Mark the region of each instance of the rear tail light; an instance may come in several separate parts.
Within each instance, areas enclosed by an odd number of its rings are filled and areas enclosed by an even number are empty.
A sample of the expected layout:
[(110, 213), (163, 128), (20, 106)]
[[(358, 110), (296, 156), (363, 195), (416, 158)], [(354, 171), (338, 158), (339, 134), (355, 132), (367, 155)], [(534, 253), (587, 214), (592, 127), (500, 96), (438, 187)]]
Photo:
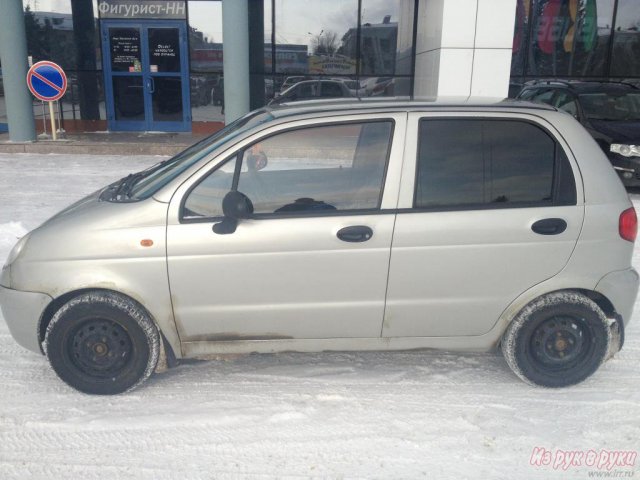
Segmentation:
[(636, 210), (632, 207), (624, 211), (620, 214), (619, 223), (619, 233), (621, 237), (625, 240), (632, 242), (636, 240), (638, 226), (637, 219)]

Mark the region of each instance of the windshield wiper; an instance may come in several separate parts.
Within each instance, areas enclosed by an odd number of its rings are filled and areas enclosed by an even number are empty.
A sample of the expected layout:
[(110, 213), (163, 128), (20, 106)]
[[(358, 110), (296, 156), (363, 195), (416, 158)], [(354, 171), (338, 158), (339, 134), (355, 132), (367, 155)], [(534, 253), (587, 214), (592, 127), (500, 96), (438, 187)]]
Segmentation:
[(121, 179), (114, 192), (112, 199), (121, 201), (130, 199), (130, 195), (132, 187), (134, 186), (136, 182), (146, 175), (146, 172), (142, 172), (134, 173), (130, 174), (125, 177)]
[(105, 199), (107, 198), (111, 200), (122, 201), (129, 200), (132, 188), (139, 180), (155, 172), (167, 164), (175, 158), (173, 157), (164, 160), (156, 164), (151, 166), (144, 170), (136, 173), (132, 173), (111, 184), (104, 192), (103, 195)]

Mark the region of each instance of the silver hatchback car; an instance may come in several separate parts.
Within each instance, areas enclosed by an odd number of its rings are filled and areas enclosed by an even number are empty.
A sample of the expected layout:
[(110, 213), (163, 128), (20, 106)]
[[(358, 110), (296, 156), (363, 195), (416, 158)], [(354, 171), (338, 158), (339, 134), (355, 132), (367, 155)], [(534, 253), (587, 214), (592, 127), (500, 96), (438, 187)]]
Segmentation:
[(638, 289), (638, 273), (630, 266), (637, 227), (636, 213), (614, 170), (594, 140), (574, 118), (550, 107), (516, 102), (465, 103), (372, 101), (292, 104), (253, 112), (176, 156), (114, 183), (60, 212), (18, 242), (2, 270), (0, 296), (3, 314), (16, 341), (32, 351), (45, 353), (58, 376), (76, 389), (93, 394), (116, 394), (136, 387), (155, 370), (184, 358), (255, 352), (436, 349), (485, 352), (501, 346), (510, 367), (526, 382), (557, 388), (582, 381), (621, 348)]

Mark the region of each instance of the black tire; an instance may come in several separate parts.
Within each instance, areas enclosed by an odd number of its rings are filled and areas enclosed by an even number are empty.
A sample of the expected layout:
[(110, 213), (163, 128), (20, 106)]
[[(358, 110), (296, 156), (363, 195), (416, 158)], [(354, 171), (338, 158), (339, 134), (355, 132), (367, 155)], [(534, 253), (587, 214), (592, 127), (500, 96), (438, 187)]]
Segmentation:
[(501, 347), (506, 360), (510, 367), (521, 379), (530, 384), (554, 388), (569, 386), (583, 381), (595, 372), (605, 360), (612, 340), (612, 335), (605, 314), (592, 300), (577, 292), (566, 291), (548, 294), (538, 298), (526, 306), (516, 317), (508, 327), (503, 337)]
[(86, 293), (72, 299), (57, 311), (47, 327), (44, 344), (45, 352), (52, 367), (58, 376), (70, 386), (84, 393), (102, 395), (117, 394), (136, 388), (149, 377), (157, 365), (160, 346), (160, 334), (155, 324), (143, 308), (132, 300), (112, 292), (97, 291)]

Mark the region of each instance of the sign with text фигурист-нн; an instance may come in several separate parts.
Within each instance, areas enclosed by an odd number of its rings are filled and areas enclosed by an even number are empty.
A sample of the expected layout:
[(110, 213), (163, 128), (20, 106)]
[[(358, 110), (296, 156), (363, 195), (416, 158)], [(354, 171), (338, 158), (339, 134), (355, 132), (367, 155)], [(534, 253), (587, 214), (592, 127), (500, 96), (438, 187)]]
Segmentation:
[(186, 2), (183, 0), (99, 0), (98, 5), (98, 11), (101, 19), (186, 19)]

